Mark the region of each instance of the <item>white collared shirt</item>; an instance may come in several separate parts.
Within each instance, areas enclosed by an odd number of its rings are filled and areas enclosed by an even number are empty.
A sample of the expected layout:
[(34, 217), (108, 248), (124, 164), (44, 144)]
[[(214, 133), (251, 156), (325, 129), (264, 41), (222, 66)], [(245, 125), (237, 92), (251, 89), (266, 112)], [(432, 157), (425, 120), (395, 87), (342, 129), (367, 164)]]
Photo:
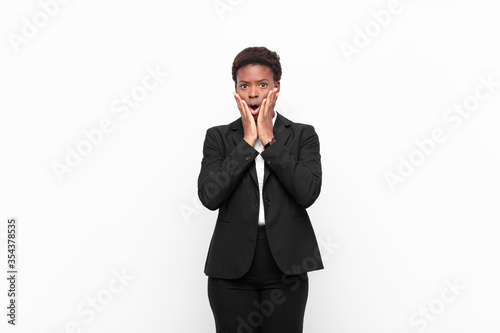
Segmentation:
[[(263, 196), (262, 191), (263, 187), (264, 169), (264, 160), (260, 154), (262, 152), (263, 146), (262, 142), (258, 138), (254, 147), (259, 153), (255, 160), (257, 177), (259, 185), (260, 201), (259, 216), (258, 225), (264, 225), (265, 223), (264, 213)], [(273, 128), (277, 116), (277, 112), (278, 111), (274, 110), (274, 117), (272, 118)]]

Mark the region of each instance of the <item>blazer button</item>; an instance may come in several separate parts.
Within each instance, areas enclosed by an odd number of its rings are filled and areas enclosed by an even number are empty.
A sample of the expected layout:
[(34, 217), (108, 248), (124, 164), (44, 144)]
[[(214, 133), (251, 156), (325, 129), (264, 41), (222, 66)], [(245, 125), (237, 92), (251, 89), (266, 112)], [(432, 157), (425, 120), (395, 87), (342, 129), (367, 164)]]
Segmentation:
[(248, 156), (246, 156), (246, 160), (249, 160), (250, 157)]
[(271, 163), (271, 159), (268, 159), (267, 162), (267, 164), (270, 164)]
[(270, 201), (271, 200), (267, 199), (266, 198), (265, 203), (268, 207), (270, 205)]

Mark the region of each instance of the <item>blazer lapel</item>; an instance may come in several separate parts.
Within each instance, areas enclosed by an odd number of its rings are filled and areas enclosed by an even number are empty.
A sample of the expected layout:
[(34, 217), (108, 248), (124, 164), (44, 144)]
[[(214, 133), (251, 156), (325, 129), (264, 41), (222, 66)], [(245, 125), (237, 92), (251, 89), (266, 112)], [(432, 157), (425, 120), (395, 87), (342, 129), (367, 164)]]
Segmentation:
[[(277, 117), (274, 124), (273, 129), (273, 134), (285, 145), (289, 136), (289, 130), (286, 128), (291, 125), (291, 121), (286, 118), (279, 113), (277, 113)], [(232, 140), (233, 145), (231, 149), (239, 142), (243, 139), (244, 135), (244, 131), (242, 121), (240, 117), (228, 125), (231, 131), (230, 136)], [(257, 178), (255, 161), (249, 169), (252, 178), (256, 186), (259, 187)], [(271, 171), (267, 164), (268, 163), (264, 163), (264, 177), (263, 181), (264, 185)]]
[[(277, 117), (274, 124), (273, 128), (273, 132), (274, 136), (278, 138), (285, 146), (286, 144), (290, 134), (288, 128), (291, 124), (291, 122), (286, 118), (279, 113), (277, 113)], [(270, 168), (267, 164), (265, 160), (264, 162), (264, 171), (263, 188), (267, 179), (271, 172)]]
[[(241, 117), (229, 124), (230, 133), (229, 134), (232, 140), (232, 145), (230, 148), (231, 151), (243, 138), (244, 136), (244, 131), (241, 119)], [(257, 187), (258, 187), (258, 183), (256, 171), (255, 160), (250, 167), (249, 170), (252, 178)]]

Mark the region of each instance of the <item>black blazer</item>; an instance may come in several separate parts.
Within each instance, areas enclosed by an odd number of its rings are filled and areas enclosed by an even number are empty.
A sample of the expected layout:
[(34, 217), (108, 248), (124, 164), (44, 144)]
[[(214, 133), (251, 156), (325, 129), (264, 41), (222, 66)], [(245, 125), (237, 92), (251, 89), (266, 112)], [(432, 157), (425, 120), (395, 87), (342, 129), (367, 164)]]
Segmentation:
[[(298, 274), (324, 268), (314, 231), (306, 209), (314, 203), (320, 193), (322, 180), (320, 148), (319, 139), (313, 126), (293, 122), (278, 113), (273, 129), (274, 136), (279, 139), (260, 154), (265, 161), (263, 191), (265, 223), (270, 249), (279, 268), (286, 274)], [(211, 210), (219, 209), (218, 215), (207, 255), (204, 272), (207, 276), (229, 279), (242, 277), (251, 267), (256, 242), (260, 201), (258, 182), (256, 172), (255, 159), (259, 153), (243, 139), (244, 132), (241, 117), (227, 125), (213, 126), (207, 130), (203, 148), (203, 156), (198, 182), (198, 195), (203, 205)]]

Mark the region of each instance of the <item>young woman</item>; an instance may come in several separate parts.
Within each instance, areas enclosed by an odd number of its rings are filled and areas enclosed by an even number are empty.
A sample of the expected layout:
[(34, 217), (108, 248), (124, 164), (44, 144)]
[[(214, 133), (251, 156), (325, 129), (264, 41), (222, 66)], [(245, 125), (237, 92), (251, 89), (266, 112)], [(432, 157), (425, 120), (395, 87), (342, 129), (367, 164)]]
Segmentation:
[(198, 182), (198, 195), (204, 206), (211, 210), (219, 210), (207, 257), (204, 271), (208, 278), (208, 296), (218, 333), (250, 332), (295, 333), (302, 332), (304, 313), (307, 301), (309, 282), (307, 272), (324, 268), (313, 228), (306, 209), (314, 203), (320, 193), (322, 178), (319, 138), (313, 126), (290, 121), (274, 109), (280, 89), (281, 67), (278, 55), (264, 47), (249, 47), (240, 52), (233, 61), (232, 76), (235, 83), (234, 96), (241, 116), (230, 124), (211, 127), (207, 130), (203, 150), (203, 156)]

